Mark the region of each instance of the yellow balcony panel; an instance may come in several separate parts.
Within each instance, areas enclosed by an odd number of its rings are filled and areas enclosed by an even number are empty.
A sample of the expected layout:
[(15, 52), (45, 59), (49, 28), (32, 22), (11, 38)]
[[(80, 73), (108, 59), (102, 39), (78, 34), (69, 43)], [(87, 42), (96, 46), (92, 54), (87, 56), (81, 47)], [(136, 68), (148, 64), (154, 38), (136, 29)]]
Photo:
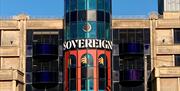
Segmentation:
[(3, 56), (19, 56), (19, 48), (15, 46), (1, 46), (0, 49), (0, 54), (1, 58)]
[(0, 20), (0, 29), (18, 29), (18, 21), (14, 20)]
[(157, 54), (180, 54), (180, 45), (171, 45), (173, 46), (169, 45), (171, 46), (167, 46), (163, 45), (165, 46), (157, 46)]
[(6, 81), (12, 80), (16, 80), (22, 82), (23, 82), (23, 77), (24, 75), (21, 71), (13, 69), (1, 69), (0, 72), (0, 81), (4, 81), (8, 80)]
[(165, 19), (161, 20), (163, 19), (159, 19), (157, 22), (157, 27), (155, 28), (179, 28), (180, 27), (180, 23), (179, 19), (166, 19), (168, 20)]
[(157, 67), (159, 68), (155, 68), (155, 77), (180, 77), (180, 67)]
[(48, 19), (44, 20), (46, 19), (37, 19), (35, 20), (28, 20), (27, 23), (27, 29), (63, 29), (63, 20), (61, 19), (53, 19), (55, 20), (51, 19), (52, 20)]
[(115, 29), (122, 29), (122, 28), (126, 29), (129, 28), (127, 29), (134, 28), (150, 28), (150, 24), (149, 20), (141, 19), (131, 19), (133, 20), (127, 19), (115, 19), (113, 20), (112, 21), (112, 28)]

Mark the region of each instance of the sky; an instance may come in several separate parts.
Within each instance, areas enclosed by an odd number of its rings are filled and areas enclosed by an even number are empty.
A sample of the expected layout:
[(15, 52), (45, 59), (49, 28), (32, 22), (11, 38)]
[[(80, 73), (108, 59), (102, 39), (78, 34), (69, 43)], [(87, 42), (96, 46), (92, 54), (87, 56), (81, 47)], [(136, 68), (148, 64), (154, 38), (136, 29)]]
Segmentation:
[[(0, 16), (7, 17), (17, 15), (21, 13), (27, 14), (33, 17), (63, 17), (64, 15), (64, 0), (0, 0)], [(148, 16), (151, 13), (149, 12), (157, 11), (157, 0), (112, 0), (112, 11), (113, 17), (126, 16), (130, 16), (137, 15), (135, 16), (141, 15), (139, 16), (144, 15)]]

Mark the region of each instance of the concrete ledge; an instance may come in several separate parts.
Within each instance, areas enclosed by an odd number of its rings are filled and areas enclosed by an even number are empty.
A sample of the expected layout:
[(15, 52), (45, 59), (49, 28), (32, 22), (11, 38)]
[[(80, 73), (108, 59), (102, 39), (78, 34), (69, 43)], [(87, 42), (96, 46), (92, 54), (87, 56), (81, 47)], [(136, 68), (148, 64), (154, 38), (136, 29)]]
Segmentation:
[(155, 73), (155, 77), (180, 77), (180, 67), (158, 67), (160, 68), (155, 68), (154, 73)]
[(6, 69), (8, 70), (4, 69), (1, 69), (0, 72), (0, 81), (6, 81), (7, 80), (8, 81), (15, 80), (23, 83), (23, 79), (24, 75), (21, 71), (13, 69)]

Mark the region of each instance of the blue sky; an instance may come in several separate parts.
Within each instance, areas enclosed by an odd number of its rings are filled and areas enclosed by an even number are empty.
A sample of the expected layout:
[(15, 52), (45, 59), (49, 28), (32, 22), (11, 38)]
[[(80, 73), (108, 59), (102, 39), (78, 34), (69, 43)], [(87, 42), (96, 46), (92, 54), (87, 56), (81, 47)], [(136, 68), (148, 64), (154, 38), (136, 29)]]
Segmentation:
[[(24, 13), (34, 17), (63, 17), (64, 13), (64, 0), (0, 0), (0, 16), (13, 16), (22, 13)], [(113, 10), (113, 16), (117, 16), (134, 15), (149, 15), (149, 13), (153, 11), (157, 11), (157, 0), (113, 0), (113, 6), (112, 4)]]

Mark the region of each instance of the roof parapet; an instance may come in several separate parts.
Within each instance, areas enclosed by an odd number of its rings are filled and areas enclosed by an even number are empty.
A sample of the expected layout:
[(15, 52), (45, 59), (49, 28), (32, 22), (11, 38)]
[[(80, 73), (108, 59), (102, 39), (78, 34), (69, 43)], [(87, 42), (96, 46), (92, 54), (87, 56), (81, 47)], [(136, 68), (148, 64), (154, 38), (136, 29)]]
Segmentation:
[(31, 18), (27, 15), (25, 14), (19, 14), (21, 15), (13, 16), (13, 19), (18, 20), (27, 20)]

